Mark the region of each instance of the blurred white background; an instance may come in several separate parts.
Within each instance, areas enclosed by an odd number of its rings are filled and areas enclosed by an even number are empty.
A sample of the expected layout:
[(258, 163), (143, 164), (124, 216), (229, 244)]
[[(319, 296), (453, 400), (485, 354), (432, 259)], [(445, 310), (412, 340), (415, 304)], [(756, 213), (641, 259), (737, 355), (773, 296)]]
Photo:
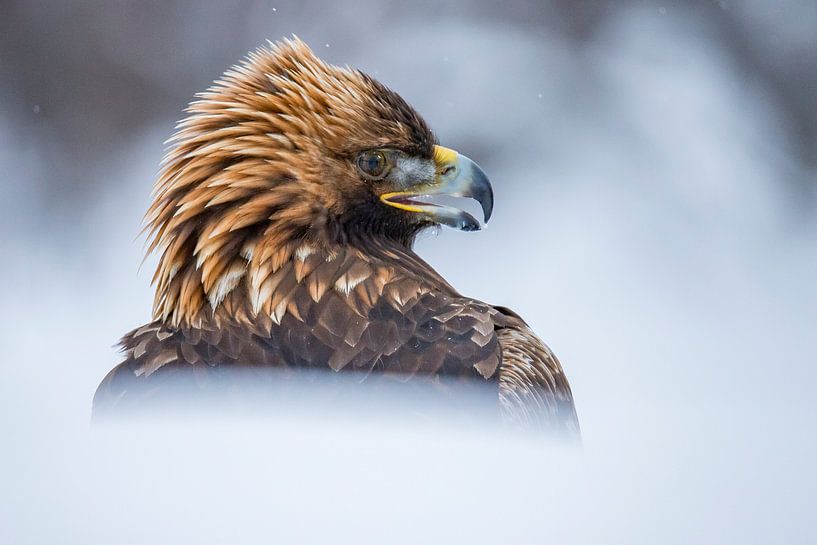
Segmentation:
[[(817, 485), (814, 389), (817, 376), (817, 6), (810, 0), (689, 2), (514, 0), (502, 3), (294, 2), (0, 2), (0, 255), (2, 375), (0, 397), (4, 441), (0, 454), (0, 543), (546, 543), (815, 543)], [(251, 48), (296, 33), (328, 61), (359, 67), (398, 91), (424, 115), (444, 143), (478, 161), (495, 184), (496, 207), (489, 229), (474, 235), (447, 231), (421, 239), (417, 250), (464, 294), (516, 309), (558, 354), (571, 380), (583, 429), (584, 449), (565, 449), (532, 438), (458, 429), (455, 421), (426, 429), (407, 423), (350, 415), (285, 414), (264, 421), (181, 424), (103, 432), (88, 427), (94, 387), (120, 357), (112, 346), (124, 332), (150, 319), (152, 259), (138, 272), (144, 240), (136, 238), (165, 141), (187, 102)]]

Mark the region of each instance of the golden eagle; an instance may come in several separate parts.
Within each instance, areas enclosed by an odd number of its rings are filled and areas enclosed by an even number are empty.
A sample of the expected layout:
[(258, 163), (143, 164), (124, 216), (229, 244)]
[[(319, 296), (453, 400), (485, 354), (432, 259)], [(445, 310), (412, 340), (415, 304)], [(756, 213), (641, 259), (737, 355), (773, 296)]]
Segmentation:
[(497, 414), (513, 423), (575, 433), (579, 432), (570, 388), (557, 358), (515, 312), (461, 295), (411, 249), (417, 233), (440, 224), (464, 230), (479, 230), (479, 221), (455, 207), (429, 202), (434, 194), (472, 198), (480, 203), (487, 222), (493, 207), (492, 189), (483, 171), (467, 157), (440, 146), (422, 117), (398, 95), (364, 73), (323, 63), (301, 40), (292, 39), (254, 51), (193, 102), (172, 140), (145, 219), (151, 238), (148, 252), (158, 251), (161, 257), (153, 280), (156, 290), (153, 321), (125, 335), (121, 343), (126, 359), (105, 377), (94, 398), (95, 413), (150, 404), (167, 377), (188, 377), (192, 389), (202, 388), (231, 369), (330, 370), (339, 375), (359, 370), (363, 383), (387, 377), (401, 383), (482, 382), (492, 388)]

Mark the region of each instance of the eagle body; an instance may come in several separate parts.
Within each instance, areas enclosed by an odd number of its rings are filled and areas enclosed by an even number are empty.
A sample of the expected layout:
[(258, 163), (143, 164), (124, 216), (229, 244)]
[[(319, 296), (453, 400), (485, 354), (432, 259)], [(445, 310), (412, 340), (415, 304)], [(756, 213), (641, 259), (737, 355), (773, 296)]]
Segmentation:
[(254, 52), (194, 102), (171, 142), (146, 220), (152, 239), (150, 251), (159, 251), (153, 321), (125, 335), (121, 343), (126, 358), (105, 377), (94, 398), (95, 415), (140, 408), (179, 395), (179, 383), (189, 391), (210, 391), (229, 382), (231, 374), (275, 370), (274, 380), (284, 382), (312, 370), (331, 376), (355, 376), (354, 384), (427, 385), (454, 397), (457, 384), (483, 384), (493, 392), (497, 416), (512, 424), (577, 435), (578, 425), (570, 388), (557, 359), (519, 316), (507, 309), (461, 295), (411, 249), (415, 237), (422, 229), (441, 224), (472, 231), (480, 223), (463, 211), (422, 201), (421, 196), (443, 194), (476, 198), (489, 217), (493, 198), (485, 175), (470, 160), (439, 146), (422, 118), (396, 94), (363, 73), (322, 63), (300, 40), (286, 41)]

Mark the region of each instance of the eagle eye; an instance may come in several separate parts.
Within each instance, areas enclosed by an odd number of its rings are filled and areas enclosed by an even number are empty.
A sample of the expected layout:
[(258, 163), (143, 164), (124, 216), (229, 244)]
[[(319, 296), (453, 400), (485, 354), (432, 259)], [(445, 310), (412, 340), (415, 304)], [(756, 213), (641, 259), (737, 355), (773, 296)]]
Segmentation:
[(384, 152), (379, 150), (370, 150), (361, 153), (357, 158), (356, 163), (359, 170), (365, 177), (374, 180), (383, 178), (388, 172), (389, 162)]

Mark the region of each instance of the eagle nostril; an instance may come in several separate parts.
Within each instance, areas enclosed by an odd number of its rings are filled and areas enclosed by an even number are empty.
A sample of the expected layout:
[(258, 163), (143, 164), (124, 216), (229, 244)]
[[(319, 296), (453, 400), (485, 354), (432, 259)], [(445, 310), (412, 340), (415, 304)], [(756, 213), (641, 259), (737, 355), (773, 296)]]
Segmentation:
[(448, 177), (453, 176), (456, 170), (456, 165), (449, 165), (445, 167), (444, 168), (441, 173), (441, 177)]

